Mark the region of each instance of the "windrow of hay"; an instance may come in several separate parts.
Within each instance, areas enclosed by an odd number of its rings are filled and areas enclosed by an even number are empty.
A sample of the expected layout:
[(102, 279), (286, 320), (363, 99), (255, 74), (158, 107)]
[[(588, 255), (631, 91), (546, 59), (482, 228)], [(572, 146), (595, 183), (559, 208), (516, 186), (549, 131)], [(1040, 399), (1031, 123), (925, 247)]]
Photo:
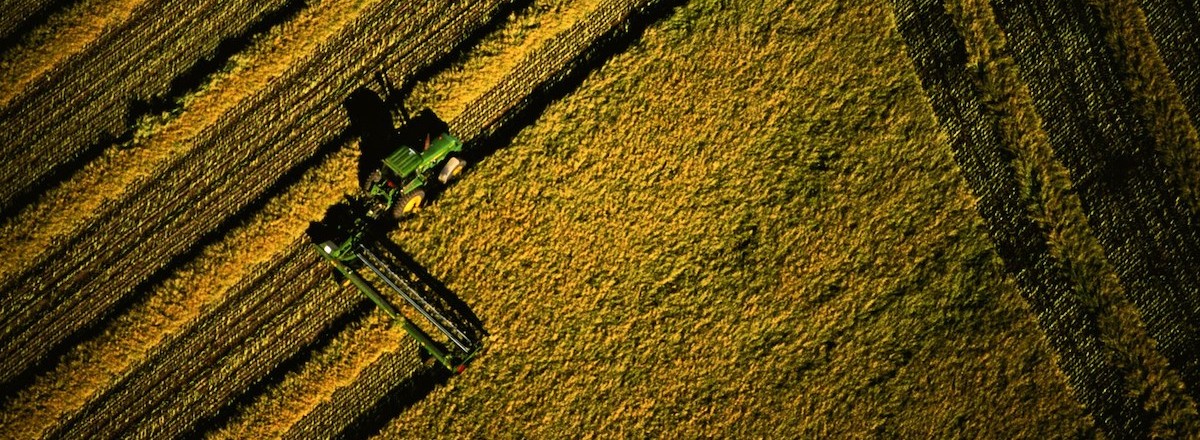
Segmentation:
[[(237, 416), (221, 429), (207, 434), (211, 438), (245, 439), (250, 438), (266, 438), (282, 434), (324, 400), (328, 401), (336, 390), (355, 381), (361, 371), (385, 353), (400, 345), (397, 341), (407, 336), (391, 323), (389, 318), (381, 313), (372, 313), (366, 320), (354, 322), (345, 330), (341, 332), (325, 347), (315, 354), (300, 370), (290, 373), (267, 393), (240, 410)], [(347, 289), (346, 294), (357, 294)]]
[(33, 30), (18, 46), (7, 50), (0, 57), (0, 86), (0, 109), (7, 107), (15, 97), (31, 83), (76, 54), (87, 48), (89, 44), (127, 20), (139, 6), (145, 4), (148, 0), (127, 0), (117, 1), (88, 0), (75, 3), (68, 8), (50, 17), (46, 24)]
[(1014, 61), (1006, 51), (1006, 36), (996, 23), (987, 1), (962, 0), (948, 3), (948, 7), (966, 43), (970, 65), (976, 65), (980, 86), (999, 118), (1005, 142), (1014, 156), (1012, 164), (1023, 177), (1019, 191), (1034, 213), (1034, 220), (1050, 233), (1047, 238), (1051, 254), (1070, 268), (1069, 278), (1077, 295), (1092, 305), (1109, 351), (1109, 361), (1122, 366), (1129, 392), (1140, 397), (1148, 412), (1159, 415), (1151, 428), (1154, 435), (1169, 438), (1199, 431), (1195, 403), (1184, 393), (1182, 380), (1155, 348), (1155, 343), (1148, 337), (1139, 313), (1127, 297), (1114, 269), (1091, 230), (1066, 168), (1056, 159), (1026, 86), (1021, 81)]
[(1142, 10), (1131, 0), (1091, 1), (1092, 5), (1098, 10), (1106, 27), (1106, 40), (1124, 63), (1123, 69), (1129, 74), (1122, 76), (1126, 86), (1133, 92), (1139, 114), (1147, 120), (1161, 159), (1168, 170), (1168, 180), (1180, 193), (1193, 212), (1200, 215), (1200, 138), (1169, 71), (1162, 60), (1157, 46), (1147, 27), (1146, 18)]
[(733, 438), (950, 437), (971, 431), (1009, 438), (1084, 435), (1094, 430), (1052, 362), (1052, 353), (991, 247), (985, 229), (917, 81), (883, 2), (770, 2), (754, 5), (700, 0), (681, 5), (626, 52), (614, 57), (507, 146), (491, 155), (429, 209), (392, 235), (479, 314), (490, 336), (488, 350), (472, 367), (398, 415), (380, 437), (545, 437), (572, 431), (601, 437), (662, 436)]
[[(288, 376), (253, 403), (242, 409), (230, 425), (212, 434), (218, 438), (244, 438), (285, 431), (323, 401), (328, 401), (337, 389), (352, 382), (363, 370), (381, 355), (404, 347), (396, 341), (407, 336), (395, 328), (382, 329), (377, 322), (383, 313), (374, 312), (367, 324), (359, 324), (335, 336), (329, 347), (314, 356), (314, 360)], [(480, 43), (465, 54), (457, 66), (415, 86), (414, 99), (410, 100), (409, 109), (432, 107), (444, 119), (449, 120), (461, 110), (465, 100), (477, 98), (499, 79), (509, 72), (532, 48), (540, 45), (585, 16), (599, 2), (591, 0), (567, 3), (561, 0), (538, 1), (514, 15), (496, 32), (485, 37)]]
[(511, 16), (497, 33), (489, 35), (449, 69), (439, 73), (429, 80), (416, 85), (406, 103), (407, 108), (416, 109), (435, 106), (441, 118), (448, 121), (453, 120), (469, 105), (474, 102), (502, 78), (510, 72), (534, 50), (541, 48), (546, 41), (556, 37), (582, 19), (599, 4), (601, 0), (548, 0), (537, 1), (522, 13)]
[(254, 274), (286, 250), (287, 245), (303, 234), (310, 221), (319, 220), (327, 207), (358, 187), (353, 175), (345, 170), (354, 168), (358, 155), (356, 146), (347, 146), (305, 173), (298, 182), (267, 202), (263, 208), (186, 264), (148, 294), (148, 298), (117, 318), (97, 336), (74, 347), (54, 369), (37, 377), (32, 384), (9, 401), (0, 413), (0, 437), (35, 438), (43, 435), (65, 416), (71, 414), (133, 370), (153, 348), (203, 316), (223, 299), (239, 280)]
[[(117, 202), (160, 175), (164, 167), (196, 146), (194, 136), (226, 117), (229, 112), (285, 74), (290, 67), (306, 62), (327, 39), (336, 34), (373, 0), (324, 0), (312, 3), (294, 19), (274, 28), (259, 39), (247, 51), (231, 57), (229, 66), (209, 79), (206, 84), (181, 99), (177, 109), (141, 120), (134, 141), (125, 148), (109, 148), (98, 158), (77, 171), (60, 185), (47, 191), (33, 204), (0, 226), (0, 236), (11, 237), (0, 246), (0, 251), (15, 252), (17, 246), (23, 249), (52, 250), (83, 228)], [(42, 261), (44, 254), (0, 261), (0, 279), (12, 278)]]

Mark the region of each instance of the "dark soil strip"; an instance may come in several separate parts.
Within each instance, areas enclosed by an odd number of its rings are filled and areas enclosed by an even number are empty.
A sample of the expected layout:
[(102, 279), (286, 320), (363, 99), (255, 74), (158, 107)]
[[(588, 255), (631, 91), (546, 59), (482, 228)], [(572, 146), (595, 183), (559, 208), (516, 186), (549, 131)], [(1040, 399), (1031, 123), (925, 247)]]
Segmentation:
[[(369, 314), (379, 312), (373, 303), (364, 299), (358, 302), (351, 312), (340, 317), (331, 325), (323, 329), (314, 342), (304, 347), (285, 361), (274, 367), (270, 373), (222, 407), (217, 413), (194, 424), (190, 430), (182, 436), (186, 438), (198, 438), (209, 432), (218, 432), (229, 424), (242, 411), (259, 400), (290, 376), (299, 372), (314, 356), (327, 348), (332, 341), (350, 330), (350, 324), (363, 320)], [(334, 284), (318, 285), (317, 288), (343, 295), (348, 298), (358, 298), (360, 294), (356, 291), (350, 291)], [(318, 320), (326, 313), (321, 313), (317, 315)]]
[(197, 428), (197, 424), (217, 414), (221, 408), (265, 378), (277, 367), (316, 341), (324, 330), (334, 325), (367, 299), (357, 295), (349, 294), (330, 279), (326, 266), (309, 246), (302, 246), (299, 250), (304, 256), (300, 275), (290, 281), (282, 281), (277, 287), (279, 294), (300, 293), (301, 299), (293, 308), (274, 315), (272, 321), (257, 328), (255, 332), (227, 356), (188, 382), (183, 392), (168, 399), (157, 402), (154, 408), (146, 410), (134, 429), (134, 437), (149, 438), (173, 438)]
[(18, 44), (25, 35), (37, 27), (42, 25), (54, 14), (64, 10), (74, 4), (76, 0), (57, 1), (53, 0), (19, 0), (8, 4), (0, 4), (0, 10), (5, 11), (0, 16), (0, 51), (6, 51)]
[(1200, 271), (1200, 237), (1198, 220), (1180, 200), (1179, 191), (1168, 184), (1167, 174), (1146, 121), (1138, 114), (1132, 94), (1122, 83), (1121, 60), (1106, 43), (1100, 15), (1083, 0), (1036, 2), (1000, 0), (993, 2), (997, 22), (1009, 37), (1009, 46), (1027, 84), (1054, 151), (1071, 174), (1090, 225), (1115, 268), (1132, 302), (1139, 308), (1149, 334), (1174, 369), (1178, 370), (1193, 399), (1200, 400)]
[[(250, 282), (242, 283), (229, 299), (198, 323), (171, 340), (117, 385), (68, 420), (58, 433), (73, 438), (91, 438), (127, 433), (130, 429), (147, 431), (151, 439), (179, 435), (204, 416), (214, 414), (215, 409), (205, 410), (195, 406), (213, 399), (223, 403), (237, 391), (245, 390), (277, 364), (317, 338), (318, 334), (340, 316), (352, 312), (356, 297), (315, 289), (325, 278), (317, 256), (301, 243), (297, 243), (275, 268)], [(173, 423), (145, 422), (142, 418), (166, 416), (170, 412)], [(315, 307), (329, 310), (317, 318), (311, 313)]]
[[(144, 359), (139, 368), (124, 378), (101, 397), (88, 403), (81, 411), (71, 416), (58, 430), (57, 435), (70, 434), (74, 437), (101, 435), (102, 426), (112, 423), (132, 423), (132, 416), (117, 418), (109, 413), (123, 415), (142, 410), (147, 406), (172, 395), (176, 395), (189, 379), (209, 368), (273, 316), (301, 299), (296, 294), (284, 295), (273, 291), (278, 285), (299, 275), (294, 260), (301, 254), (295, 253), (285, 257), (275, 269), (284, 268), (249, 280), (236, 287), (238, 293), (251, 292), (256, 294), (244, 295), (234, 294), (200, 321), (158, 347)], [(127, 429), (128, 425), (112, 426), (117, 431)]]
[(1113, 438), (1144, 437), (1148, 432), (1150, 417), (1138, 401), (1127, 396), (1121, 367), (1112, 362), (1098, 326), (1095, 313), (1074, 294), (1074, 287), (1062, 263), (1051, 256), (1046, 233), (1033, 219), (1019, 195), (1020, 182), (1003, 143), (997, 119), (989, 114), (983, 95), (968, 73), (966, 48), (942, 2), (937, 0), (893, 0), (899, 29), (906, 42), (917, 73), (942, 126), (950, 136), (952, 149), (966, 179), (979, 200), (977, 207), (1008, 270), (1016, 279), (1021, 292), (1034, 311), (1051, 345), (1059, 355), (1059, 366), (1065, 373), (1077, 396), (1103, 430)]
[(1140, 0), (1139, 4), (1146, 17), (1147, 25), (1158, 47), (1159, 53), (1164, 63), (1170, 71), (1193, 123), (1200, 122), (1200, 8), (1198, 2), (1183, 0)]

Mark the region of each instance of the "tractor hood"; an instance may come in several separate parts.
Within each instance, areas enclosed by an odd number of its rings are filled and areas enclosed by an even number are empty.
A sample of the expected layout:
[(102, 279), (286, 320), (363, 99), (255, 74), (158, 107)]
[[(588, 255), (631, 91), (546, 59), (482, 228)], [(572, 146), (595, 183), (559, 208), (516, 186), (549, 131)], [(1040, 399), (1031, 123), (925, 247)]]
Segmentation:
[(414, 173), (422, 173), (436, 166), (452, 152), (461, 151), (462, 145), (460, 140), (447, 133), (443, 133), (430, 140), (427, 146), (422, 145), (422, 151), (419, 155), (413, 148), (405, 146), (400, 147), (390, 155), (384, 159), (384, 163), (399, 177), (405, 178)]

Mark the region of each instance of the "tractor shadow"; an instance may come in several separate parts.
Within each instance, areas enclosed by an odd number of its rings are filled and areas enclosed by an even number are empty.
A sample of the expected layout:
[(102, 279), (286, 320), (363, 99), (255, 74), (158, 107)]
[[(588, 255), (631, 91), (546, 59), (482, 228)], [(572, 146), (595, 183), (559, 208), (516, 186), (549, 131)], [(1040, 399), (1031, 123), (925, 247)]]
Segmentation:
[[(363, 87), (355, 90), (343, 104), (350, 122), (349, 134), (359, 139), (360, 157), (357, 168), (357, 179), (361, 187), (371, 172), (380, 166), (382, 160), (398, 147), (405, 146), (420, 151), (430, 135), (435, 135), (450, 131), (447, 123), (430, 110), (426, 109), (413, 115), (388, 103), (383, 96), (367, 87)], [(394, 123), (398, 118), (402, 122), (398, 128)], [(385, 89), (391, 87), (383, 78)]]

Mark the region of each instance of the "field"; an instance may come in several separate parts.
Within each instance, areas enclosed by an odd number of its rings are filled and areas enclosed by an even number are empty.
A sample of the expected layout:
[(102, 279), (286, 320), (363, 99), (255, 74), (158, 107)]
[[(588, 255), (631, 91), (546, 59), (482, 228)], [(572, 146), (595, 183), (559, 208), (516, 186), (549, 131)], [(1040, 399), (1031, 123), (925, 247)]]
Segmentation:
[[(81, 0), (15, 2), (0, 23), (0, 153), (0, 303), (0, 437), (425, 438), (681, 437), (685, 438), (1014, 437), (1192, 438), (1200, 432), (1200, 169), (1197, 82), (1197, 7), (1186, 2), (1066, 1), (1047, 5), (1005, 0), (766, 1), (762, 5), (711, 0), (271, 1)], [(305, 232), (347, 195), (357, 193), (376, 120), (430, 108), (466, 143), (466, 173), (389, 233), (388, 254), (468, 308), (486, 334), (486, 350), (458, 375), (423, 357), (418, 344), (354, 289), (335, 281)]]

